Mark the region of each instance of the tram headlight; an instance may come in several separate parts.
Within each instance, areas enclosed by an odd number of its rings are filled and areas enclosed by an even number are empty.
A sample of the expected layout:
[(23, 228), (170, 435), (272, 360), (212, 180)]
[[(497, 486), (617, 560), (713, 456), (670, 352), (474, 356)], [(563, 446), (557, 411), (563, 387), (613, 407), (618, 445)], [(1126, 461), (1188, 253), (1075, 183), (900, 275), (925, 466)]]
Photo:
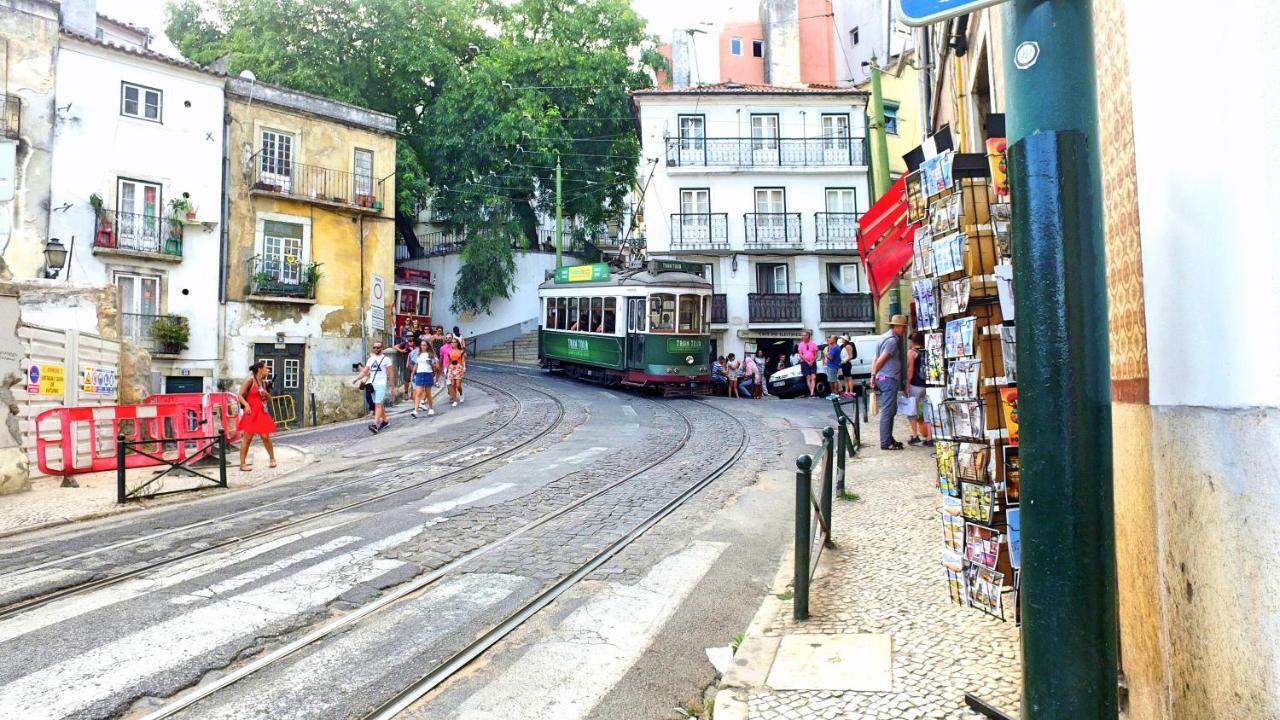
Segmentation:
[(694, 356), (690, 355), (686, 356), (686, 363), (690, 365), (694, 364), (695, 360)]

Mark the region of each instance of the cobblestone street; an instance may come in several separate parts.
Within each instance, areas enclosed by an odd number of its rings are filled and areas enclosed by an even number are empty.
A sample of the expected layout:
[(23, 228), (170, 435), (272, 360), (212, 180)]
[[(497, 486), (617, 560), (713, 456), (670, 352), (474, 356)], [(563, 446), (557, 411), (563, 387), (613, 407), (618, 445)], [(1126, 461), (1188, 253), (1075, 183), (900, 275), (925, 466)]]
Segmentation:
[[(758, 630), (765, 639), (797, 634), (887, 634), (892, 638), (892, 692), (843, 692), (754, 688), (746, 692), (749, 720), (892, 720), (981, 718), (964, 706), (964, 693), (970, 692), (1007, 712), (1018, 714), (1021, 678), (1018, 634), (1011, 617), (1008, 623), (950, 602), (941, 563), (941, 497), (934, 486), (934, 459), (930, 450), (911, 447), (902, 452), (883, 452), (873, 443), (849, 464), (848, 487), (860, 497), (859, 501), (835, 500), (833, 538), (837, 548), (824, 550), (819, 572), (810, 589), (810, 619), (799, 623), (793, 619), (790, 593), (776, 593), (757, 616)], [(782, 576), (790, 581), (790, 556)]]

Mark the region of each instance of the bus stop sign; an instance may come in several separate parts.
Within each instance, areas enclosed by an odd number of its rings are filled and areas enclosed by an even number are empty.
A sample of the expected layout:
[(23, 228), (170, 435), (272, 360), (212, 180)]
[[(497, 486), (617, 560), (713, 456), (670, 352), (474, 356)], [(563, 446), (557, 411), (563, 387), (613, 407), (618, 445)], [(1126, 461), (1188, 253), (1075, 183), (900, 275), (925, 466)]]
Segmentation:
[(898, 0), (899, 20), (909, 26), (924, 26), (986, 7), (1001, 3), (1006, 0)]

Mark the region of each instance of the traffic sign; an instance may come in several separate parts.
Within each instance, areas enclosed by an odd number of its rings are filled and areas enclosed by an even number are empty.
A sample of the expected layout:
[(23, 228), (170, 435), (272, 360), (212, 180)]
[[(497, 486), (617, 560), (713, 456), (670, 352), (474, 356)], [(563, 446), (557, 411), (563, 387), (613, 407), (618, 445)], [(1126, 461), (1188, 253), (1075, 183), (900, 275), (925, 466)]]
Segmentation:
[(1004, 2), (1006, 0), (898, 0), (899, 20), (909, 26), (923, 26)]

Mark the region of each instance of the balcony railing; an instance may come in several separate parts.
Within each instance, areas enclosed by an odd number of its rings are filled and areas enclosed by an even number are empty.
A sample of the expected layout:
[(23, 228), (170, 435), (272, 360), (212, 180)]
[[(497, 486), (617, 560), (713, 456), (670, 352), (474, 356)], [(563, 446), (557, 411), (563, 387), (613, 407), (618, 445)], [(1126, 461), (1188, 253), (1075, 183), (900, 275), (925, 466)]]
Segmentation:
[(671, 238), (671, 250), (728, 250), (727, 213), (677, 213), (670, 216)]
[(771, 248), (776, 249), (800, 249), (802, 245), (800, 213), (745, 213), (744, 217), (746, 248), (751, 249)]
[(816, 138), (762, 138), (740, 137), (714, 138), (666, 138), (666, 161), (670, 167), (804, 167), (859, 166), (866, 165), (865, 141), (861, 138), (822, 137)]
[(169, 218), (151, 214), (103, 210), (97, 213), (94, 220), (93, 249), (124, 250), (182, 258), (183, 234), (182, 223)]
[(332, 205), (349, 206), (354, 210), (380, 214), (384, 205), (384, 183), (370, 176), (292, 161), (258, 151), (251, 158), (251, 191), (272, 193)]
[(818, 249), (853, 249), (857, 247), (858, 221), (861, 213), (845, 213), (817, 212), (815, 216), (815, 231), (816, 245)]
[(20, 134), (21, 106), (21, 98), (15, 95), (7, 94), (0, 94), (3, 100), (2, 123), (0, 130), (5, 138), (18, 139)]
[(712, 297), (710, 319), (710, 323), (715, 324), (727, 324), (727, 298), (726, 294), (713, 294)]
[(188, 320), (185, 316), (132, 313), (121, 313), (121, 336), (131, 341), (138, 346), (153, 353), (179, 354), (183, 348), (178, 346), (170, 347), (161, 346), (153, 337), (152, 329), (156, 322), (162, 319), (171, 320), (183, 325), (188, 325)]
[(797, 293), (749, 293), (748, 300), (749, 323), (801, 323), (801, 295)]
[(824, 322), (875, 322), (875, 307), (870, 293), (820, 293), (820, 319)]
[(307, 299), (314, 300), (316, 296), (316, 286), (320, 277), (318, 264), (297, 262), (291, 258), (283, 259), (255, 256), (246, 260), (245, 269), (247, 278), (246, 293), (253, 296)]

